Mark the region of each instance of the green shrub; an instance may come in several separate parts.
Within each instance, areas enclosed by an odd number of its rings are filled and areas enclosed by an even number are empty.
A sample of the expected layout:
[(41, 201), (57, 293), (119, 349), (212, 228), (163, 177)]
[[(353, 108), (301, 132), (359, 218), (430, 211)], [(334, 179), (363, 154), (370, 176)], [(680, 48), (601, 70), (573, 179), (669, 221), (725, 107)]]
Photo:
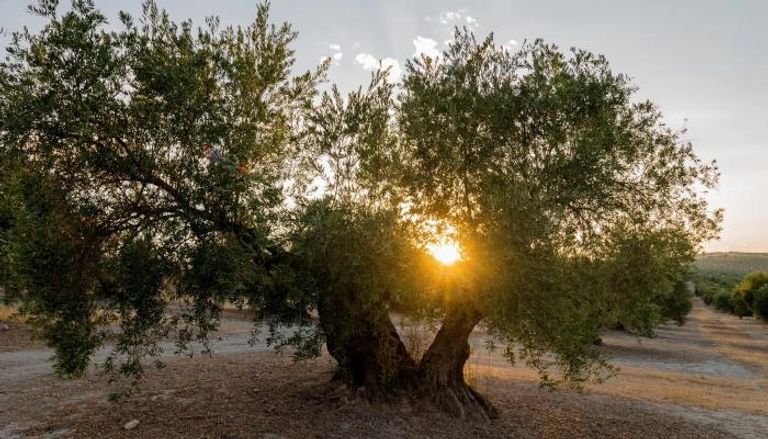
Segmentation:
[(670, 290), (658, 295), (655, 302), (659, 308), (661, 316), (663, 320), (673, 320), (679, 325), (684, 325), (687, 314), (692, 310), (692, 304), (691, 300), (692, 294), (687, 282), (681, 281), (677, 281)]
[(748, 309), (755, 315), (765, 320), (768, 320), (768, 274), (764, 272), (754, 272), (746, 276), (734, 289), (733, 296), (742, 298)]
[(743, 296), (738, 294), (734, 294), (732, 298), (733, 306), (733, 313), (739, 317), (752, 316), (753, 312), (749, 304), (745, 301)]
[(693, 281), (696, 286), (696, 295), (700, 297), (706, 305), (711, 305), (717, 295), (721, 293), (730, 293), (734, 285), (738, 282), (738, 278), (734, 279), (733, 276), (720, 273), (705, 273), (699, 272), (695, 274)]
[(764, 284), (755, 291), (753, 293), (753, 297), (752, 310), (755, 315), (760, 317), (764, 320), (768, 321), (768, 284)]
[(716, 309), (727, 312), (733, 312), (734, 307), (733, 300), (733, 295), (726, 292), (721, 292), (713, 297), (713, 303)]

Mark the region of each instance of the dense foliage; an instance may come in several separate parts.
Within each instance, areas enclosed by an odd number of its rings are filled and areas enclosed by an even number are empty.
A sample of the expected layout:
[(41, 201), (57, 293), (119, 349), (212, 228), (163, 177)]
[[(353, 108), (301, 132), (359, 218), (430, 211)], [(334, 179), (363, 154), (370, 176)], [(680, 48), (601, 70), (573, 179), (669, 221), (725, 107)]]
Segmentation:
[[(210, 20), (207, 28), (195, 30), (189, 21), (176, 25), (151, 2), (146, 3), (140, 24), (122, 13), (123, 29), (112, 33), (103, 29), (107, 20), (87, 1), (75, 1), (71, 10), (57, 17), (55, 1), (41, 1), (33, 10), (50, 21), (38, 34), (16, 33), (0, 77), (0, 141), (5, 162), (19, 165), (3, 187), (15, 186), (18, 205), (11, 249), (18, 274), (7, 298), (20, 298), (57, 350), (58, 366), (63, 373), (81, 373), (94, 349), (106, 338), (117, 339), (117, 353), (128, 355), (124, 371), (138, 371), (138, 358), (157, 352), (150, 347), (173, 326), (182, 342), (204, 336), (215, 324), (220, 305), (225, 301), (262, 303), (273, 272), (267, 268), (279, 260), (285, 184), (301, 157), (298, 126), (311, 108), (319, 73), (290, 74), (294, 56), (288, 46), (296, 35), (288, 25), (269, 25), (266, 7), (260, 7), (255, 23), (247, 28), (220, 28), (216, 20)], [(164, 312), (168, 300), (188, 304), (180, 315), (169, 317)]]
[(695, 294), (703, 299), (705, 304), (710, 305), (713, 301), (715, 296), (719, 294), (726, 294), (730, 295), (734, 287), (740, 280), (740, 276), (718, 273), (713, 273), (708, 271), (698, 270), (693, 274), (693, 280), (695, 284)]
[[(460, 32), (440, 63), (420, 59), (410, 63), (404, 83), (399, 120), (404, 138), (404, 184), (420, 213), (455, 224), (470, 260), (480, 261), (501, 291), (488, 291), (490, 314), (526, 329), (566, 323), (555, 317), (565, 311), (544, 311), (550, 306), (570, 309), (568, 321), (579, 326), (605, 318), (648, 334), (663, 314), (679, 316), (679, 312), (662, 312), (659, 306), (677, 291), (674, 287), (686, 278), (685, 265), (693, 259), (696, 242), (712, 235), (718, 221), (704, 210), (705, 203), (694, 191), (693, 182), (711, 186), (716, 176), (714, 168), (697, 160), (690, 145), (680, 142), (679, 134), (663, 125), (660, 114), (650, 102), (632, 102), (634, 90), (626, 76), (612, 73), (605, 58), (575, 49), (570, 56), (537, 40), (514, 54), (495, 46), (491, 38), (477, 43), (472, 35)], [(548, 331), (538, 331), (527, 352), (556, 348), (540, 337)], [(575, 328), (555, 338), (571, 347), (584, 341), (563, 338), (588, 336)], [(572, 290), (555, 293), (556, 285), (569, 285)], [(594, 309), (577, 305), (589, 301), (599, 305)], [(542, 290), (553, 292), (540, 304)], [(527, 337), (515, 333), (518, 342)], [(525, 321), (541, 318), (547, 322)]]
[(733, 290), (733, 301), (738, 304), (738, 310), (735, 306), (734, 309), (740, 315), (747, 315), (752, 314), (765, 320), (768, 320), (768, 273), (762, 272), (755, 272), (747, 275)]
[[(600, 329), (619, 325), (648, 335), (665, 318), (681, 322), (688, 310), (687, 269), (702, 241), (717, 235), (721, 212), (711, 212), (697, 190), (717, 184), (715, 165), (701, 162), (651, 102), (639, 101), (628, 77), (612, 72), (605, 58), (578, 49), (567, 53), (538, 40), (513, 52), (461, 29), (441, 57), (409, 60), (401, 86), (386, 83), (386, 72), (374, 73), (370, 85), (345, 95), (334, 87), (319, 94), (325, 64), (313, 72), (294, 73), (291, 26), (269, 24), (267, 6), (260, 6), (255, 22), (246, 28), (221, 28), (215, 18), (198, 30), (190, 22), (174, 23), (149, 0), (138, 23), (121, 13), (122, 29), (107, 32), (104, 18), (90, 1), (78, 0), (60, 17), (55, 0), (42, 0), (33, 10), (49, 20), (40, 33), (18, 33), (0, 70), (0, 143), (3, 162), (0, 220), (6, 300), (19, 300), (56, 350), (56, 368), (66, 375), (83, 373), (94, 350), (109, 341), (116, 349), (105, 365), (132, 376), (141, 373), (141, 358), (158, 355), (161, 340), (174, 336), (181, 348), (191, 341), (205, 342), (227, 302), (249, 307), (272, 323), (269, 341), (301, 358), (319, 355), (324, 342), (348, 383), (388, 393), (396, 389), (429, 398), (461, 416), (469, 406), (493, 416), (492, 406), (463, 381), (463, 366), (469, 354), (467, 340), (476, 324), (485, 324), (511, 360), (523, 360), (537, 368), (546, 381), (576, 384), (603, 376), (605, 360), (593, 343)], [(406, 350), (390, 317), (392, 312), (443, 323), (422, 358), (413, 358)], [(463, 260), (443, 267), (427, 254), (428, 243), (451, 238), (461, 245)]]

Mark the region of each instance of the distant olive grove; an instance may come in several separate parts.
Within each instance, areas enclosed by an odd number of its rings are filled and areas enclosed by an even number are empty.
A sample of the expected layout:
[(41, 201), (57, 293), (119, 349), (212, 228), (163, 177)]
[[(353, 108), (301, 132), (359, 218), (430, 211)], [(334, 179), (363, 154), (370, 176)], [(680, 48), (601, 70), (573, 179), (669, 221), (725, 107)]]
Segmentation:
[(698, 274), (696, 281), (696, 295), (701, 297), (705, 304), (711, 305), (719, 310), (735, 314), (740, 317), (753, 316), (768, 321), (768, 272), (757, 271), (748, 274), (740, 279), (735, 274), (715, 273)]

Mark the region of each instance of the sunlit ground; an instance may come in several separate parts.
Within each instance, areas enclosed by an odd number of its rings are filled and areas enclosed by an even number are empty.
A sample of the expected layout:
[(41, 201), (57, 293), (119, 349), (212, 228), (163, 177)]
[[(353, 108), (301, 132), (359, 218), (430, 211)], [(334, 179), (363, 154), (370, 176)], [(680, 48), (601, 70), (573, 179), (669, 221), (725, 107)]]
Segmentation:
[[(724, 425), (738, 437), (767, 437), (768, 431), (768, 372), (768, 335), (765, 324), (755, 319), (742, 319), (712, 310), (697, 299), (686, 324), (681, 327), (670, 324), (663, 325), (658, 329), (656, 338), (643, 339), (619, 332), (604, 333), (605, 350), (619, 370), (619, 374), (602, 384), (586, 386), (591, 394), (661, 404), (664, 411), (681, 416), (685, 419), (712, 425)], [(537, 382), (537, 376), (534, 370), (521, 364), (511, 366), (498, 352), (490, 353), (484, 348), (485, 340), (482, 331), (477, 330), (470, 341), (473, 351), (465, 371), (478, 389), (490, 394), (499, 387), (499, 382)]]

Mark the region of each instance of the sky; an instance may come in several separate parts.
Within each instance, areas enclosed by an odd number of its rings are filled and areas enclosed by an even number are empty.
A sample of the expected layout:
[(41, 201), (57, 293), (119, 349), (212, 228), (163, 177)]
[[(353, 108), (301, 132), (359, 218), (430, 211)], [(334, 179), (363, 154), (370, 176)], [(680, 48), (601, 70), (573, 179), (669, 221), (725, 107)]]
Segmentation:
[[(528, 0), (441, 1), (381, 0), (272, 0), (272, 19), (290, 22), (300, 34), (294, 45), (297, 56), (296, 71), (314, 67), (324, 56), (333, 59), (329, 79), (346, 90), (366, 83), (371, 72), (381, 64), (389, 67), (394, 80), (408, 58), (418, 53), (433, 54), (443, 49), (455, 25), (469, 26), (479, 37), (493, 32), (497, 41), (511, 47), (540, 37), (563, 48), (576, 47), (605, 55), (615, 71), (630, 75), (639, 89), (637, 97), (658, 103), (669, 126), (688, 129), (684, 140), (690, 140), (701, 159), (718, 161), (721, 174), (719, 189), (707, 195), (712, 205), (726, 210), (721, 240), (705, 243), (705, 251), (768, 252), (768, 102), (768, 0)], [(202, 25), (204, 16), (219, 15), (223, 24), (247, 24), (255, 17), (256, 0), (157, 0), (176, 19), (190, 18)], [(27, 0), (0, 0), (0, 27), (10, 32), (26, 25), (34, 30), (42, 23), (27, 13)], [(140, 1), (95, 0), (97, 4), (115, 24), (119, 8), (139, 16)], [(3, 47), (8, 41), (8, 34), (0, 37)]]

